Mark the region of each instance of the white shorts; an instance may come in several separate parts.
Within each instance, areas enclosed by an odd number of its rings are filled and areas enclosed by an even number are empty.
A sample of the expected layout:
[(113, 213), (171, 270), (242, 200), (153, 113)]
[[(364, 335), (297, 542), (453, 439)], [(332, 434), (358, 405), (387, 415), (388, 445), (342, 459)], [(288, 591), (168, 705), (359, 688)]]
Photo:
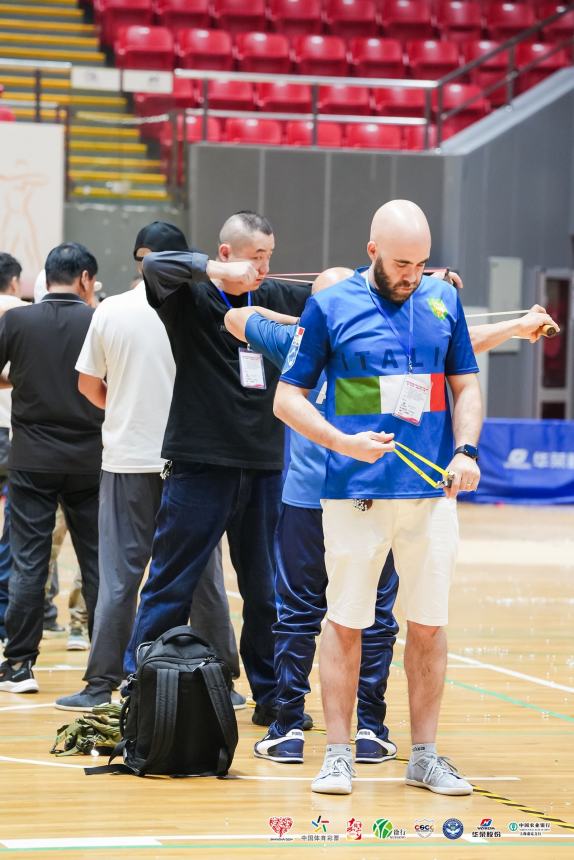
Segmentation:
[(327, 618), (345, 627), (359, 629), (368, 628), (374, 623), (377, 588), (382, 568), (388, 553), (392, 549), (400, 583), (401, 601), (407, 620), (430, 626), (445, 626), (448, 622), (448, 597), (458, 549), (458, 525), (456, 499), (438, 498), (374, 500), (369, 511), (359, 511), (350, 500), (322, 500), (326, 567), (328, 576), (327, 597)]

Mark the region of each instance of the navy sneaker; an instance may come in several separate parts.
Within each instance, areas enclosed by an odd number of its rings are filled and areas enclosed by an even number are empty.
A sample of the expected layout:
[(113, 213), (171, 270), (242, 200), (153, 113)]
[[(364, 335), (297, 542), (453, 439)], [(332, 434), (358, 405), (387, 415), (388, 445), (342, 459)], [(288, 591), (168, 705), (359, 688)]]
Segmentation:
[(294, 729), (284, 735), (276, 736), (270, 732), (261, 740), (255, 743), (254, 748), (254, 756), (282, 763), (303, 763), (303, 756), (304, 738), (302, 730)]
[(377, 736), (372, 730), (362, 729), (357, 732), (355, 740), (355, 761), (358, 763), (379, 763), (396, 758), (397, 746), (389, 740), (385, 740)]
[(39, 687), (32, 670), (32, 665), (31, 661), (26, 661), (17, 669), (8, 661), (4, 661), (0, 666), (0, 690), (15, 693), (33, 693), (38, 692)]
[(111, 702), (111, 691), (95, 691), (88, 686), (84, 690), (78, 693), (58, 698), (55, 702), (56, 709), (64, 710), (86, 712), (91, 712), (94, 706), (103, 704), (107, 704)]

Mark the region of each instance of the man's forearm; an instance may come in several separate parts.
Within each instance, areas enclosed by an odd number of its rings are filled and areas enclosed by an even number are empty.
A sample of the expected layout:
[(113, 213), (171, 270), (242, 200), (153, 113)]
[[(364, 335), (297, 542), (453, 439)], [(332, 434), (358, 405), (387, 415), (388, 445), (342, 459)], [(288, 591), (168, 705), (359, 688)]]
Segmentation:
[(455, 447), (465, 444), (478, 445), (483, 419), (482, 398), (478, 378), (474, 377), (473, 381), (459, 387), (451, 384), (454, 405), (452, 418)]
[(307, 391), (298, 387), (279, 381), (274, 402), (274, 412), (277, 417), (294, 430), (314, 442), (326, 448), (336, 451), (340, 449), (344, 439), (344, 435), (329, 423), (307, 399)]
[(512, 337), (516, 335), (518, 331), (517, 320), (510, 320), (497, 323), (469, 326), (469, 333), (474, 353), (479, 354), (488, 351), (505, 342)]
[(234, 308), (226, 313), (224, 320), (225, 326), (230, 333), (239, 340), (247, 342), (245, 330), (248, 321), (251, 316), (256, 313), (275, 322), (285, 325), (291, 325), (297, 323), (298, 318), (279, 313), (259, 306), (250, 306), (252, 307)]

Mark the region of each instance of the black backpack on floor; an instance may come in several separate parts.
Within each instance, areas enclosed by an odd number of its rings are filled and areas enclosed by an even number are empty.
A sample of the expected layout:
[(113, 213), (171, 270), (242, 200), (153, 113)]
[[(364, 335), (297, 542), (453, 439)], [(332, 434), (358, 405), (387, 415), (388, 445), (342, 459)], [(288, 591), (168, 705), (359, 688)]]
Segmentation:
[[(140, 776), (150, 774), (179, 776), (196, 775), (226, 775), (231, 765), (238, 740), (237, 723), (230, 697), (230, 676), (226, 665), (214, 654), (213, 649), (188, 626), (181, 626), (169, 630), (152, 643), (144, 643), (138, 650), (138, 664), (135, 676), (131, 677), (120, 721), (122, 739), (112, 753), (107, 768), (86, 768), (86, 773), (127, 772)], [(121, 753), (124, 765), (112, 765), (112, 760)]]

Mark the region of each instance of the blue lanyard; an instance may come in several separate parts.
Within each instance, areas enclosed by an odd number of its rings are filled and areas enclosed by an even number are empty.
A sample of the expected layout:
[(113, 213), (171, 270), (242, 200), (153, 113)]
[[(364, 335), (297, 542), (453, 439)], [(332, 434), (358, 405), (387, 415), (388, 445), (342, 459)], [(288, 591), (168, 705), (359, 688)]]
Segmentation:
[[(234, 309), (224, 291), (218, 288), (220, 294), (223, 300), (227, 306), (229, 310)], [(248, 307), (251, 307), (252, 301), (251, 292), (248, 292)]]
[(365, 273), (365, 281), (367, 289), (375, 307), (384, 318), (398, 342), (406, 357), (407, 361), (408, 373), (412, 373), (413, 368), (412, 361), (412, 344), (414, 324), (413, 295), (409, 299), (409, 328), (408, 351), (405, 347), (403, 341), (391, 319), (380, 302), (376, 299), (368, 279), (368, 269)]

